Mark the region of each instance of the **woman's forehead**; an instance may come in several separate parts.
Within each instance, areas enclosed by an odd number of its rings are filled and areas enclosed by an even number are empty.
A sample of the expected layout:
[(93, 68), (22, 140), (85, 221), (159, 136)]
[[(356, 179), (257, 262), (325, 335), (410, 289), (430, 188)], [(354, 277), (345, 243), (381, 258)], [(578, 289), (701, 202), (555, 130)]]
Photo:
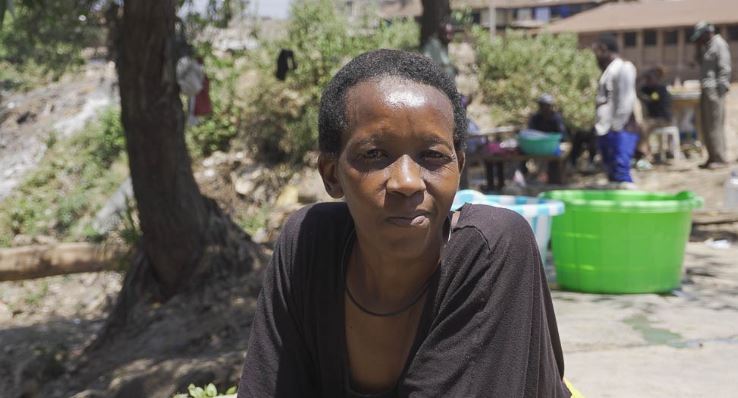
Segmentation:
[(403, 137), (415, 139), (423, 132), (438, 136), (443, 136), (444, 141), (453, 141), (454, 117), (453, 107), (446, 94), (432, 86), (406, 79), (389, 77), (358, 83), (347, 92), (346, 103), (346, 117), (348, 125), (341, 138), (343, 145), (349, 140), (359, 131), (388, 134), (399, 131)]
[(347, 118), (350, 126), (357, 121), (357, 116), (366, 112), (371, 112), (376, 108), (387, 108), (399, 110), (405, 108), (417, 108), (425, 106), (429, 106), (434, 108), (445, 116), (453, 124), (454, 111), (451, 101), (445, 93), (433, 86), (396, 76), (385, 76), (360, 82), (348, 89), (346, 95), (346, 104)]

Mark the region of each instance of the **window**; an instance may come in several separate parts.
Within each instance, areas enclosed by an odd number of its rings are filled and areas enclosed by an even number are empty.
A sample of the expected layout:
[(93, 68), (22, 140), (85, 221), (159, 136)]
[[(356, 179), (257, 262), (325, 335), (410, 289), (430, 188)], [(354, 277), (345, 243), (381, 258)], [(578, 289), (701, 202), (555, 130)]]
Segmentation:
[(644, 46), (656, 46), (657, 44), (657, 31), (655, 30), (644, 30), (643, 35), (644, 33)]
[(635, 47), (636, 45), (636, 41), (637, 33), (635, 32), (625, 32), (624, 35), (624, 47)]
[(475, 11), (471, 13), (471, 17), (472, 21), (475, 25), (477, 25), (481, 24), (481, 12), (477, 11)]
[(670, 31), (664, 31), (663, 33), (663, 37), (664, 45), (677, 45), (678, 41), (678, 31), (676, 30), (672, 30)]
[(686, 28), (684, 31), (685, 36), (685, 42), (686, 40), (689, 44), (692, 35), (694, 32), (694, 30), (691, 26), (690, 28)]
[(534, 19), (537, 21), (547, 22), (551, 19), (551, 15), (550, 8), (548, 7), (539, 7), (534, 9)]
[(528, 21), (532, 19), (532, 9), (530, 8), (521, 8), (516, 10), (515, 20), (518, 21)]
[(562, 6), (555, 6), (551, 7), (551, 19), (557, 19), (562, 17)]
[(738, 25), (732, 25), (727, 27), (727, 39), (731, 41), (738, 41)]

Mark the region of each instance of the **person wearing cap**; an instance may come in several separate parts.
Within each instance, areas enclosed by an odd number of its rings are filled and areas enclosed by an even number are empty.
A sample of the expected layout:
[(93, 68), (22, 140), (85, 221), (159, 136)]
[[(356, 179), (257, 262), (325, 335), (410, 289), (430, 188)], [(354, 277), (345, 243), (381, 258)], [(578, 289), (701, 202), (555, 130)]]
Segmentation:
[(531, 115), (528, 122), (528, 128), (548, 133), (560, 133), (564, 135), (566, 134), (566, 129), (562, 115), (555, 109), (555, 100), (553, 96), (547, 93), (543, 93), (537, 100), (538, 106), (538, 111)]
[[(536, 130), (545, 133), (555, 133), (565, 135), (566, 129), (562, 115), (555, 109), (555, 99), (551, 94), (545, 93), (538, 97), (537, 102), (538, 106), (538, 110), (529, 117), (527, 129)], [(544, 169), (547, 162), (540, 160), (535, 161), (538, 172), (538, 179), (542, 182), (548, 182), (548, 174)], [(521, 171), (524, 175), (528, 173), (527, 165), (524, 161), (520, 167)]]
[(603, 72), (598, 82), (596, 101), (595, 131), (598, 137), (598, 146), (611, 184), (617, 188), (626, 189), (631, 189), (635, 188), (630, 172), (630, 166), (639, 138), (638, 131), (634, 116), (634, 110), (637, 99), (635, 86), (636, 78), (636, 68), (631, 62), (623, 60), (619, 55), (619, 47), (613, 35), (607, 34), (599, 37), (592, 47), (599, 66)]
[(697, 59), (700, 65), (701, 99), (700, 97), (701, 128), (702, 136), (708, 152), (708, 159), (700, 168), (715, 169), (727, 166), (726, 145), (724, 128), (725, 118), (725, 97), (730, 87), (731, 65), (731, 57), (727, 43), (716, 31), (712, 24), (705, 22), (700, 22), (695, 25), (693, 34), (690, 39), (697, 44)]

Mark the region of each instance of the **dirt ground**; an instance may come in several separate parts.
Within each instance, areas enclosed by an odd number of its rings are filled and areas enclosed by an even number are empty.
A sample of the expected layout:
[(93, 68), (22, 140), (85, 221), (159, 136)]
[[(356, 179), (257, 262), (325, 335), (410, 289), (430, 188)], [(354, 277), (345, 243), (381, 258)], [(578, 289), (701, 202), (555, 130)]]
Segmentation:
[[(78, 356), (100, 328), (121, 285), (123, 275), (113, 272), (61, 276), (18, 282), (0, 282), (0, 397), (168, 397), (193, 382), (201, 385), (213, 381), (222, 390), (237, 383), (260, 279), (259, 273), (219, 285), (192, 302), (174, 301), (153, 310), (158, 316), (140, 335), (125, 339), (109, 351), (111, 357), (81, 363)], [(730, 397), (738, 390), (738, 374), (733, 363), (738, 353), (738, 248), (738, 224), (695, 227), (685, 260), (683, 288), (668, 295), (589, 295), (554, 290), (553, 294), (567, 366), (566, 375), (588, 397)], [(723, 184), (730, 170), (706, 171), (696, 168), (701, 159), (695, 158), (634, 174), (638, 184), (644, 190), (673, 192), (690, 189), (705, 199), (705, 209), (716, 210), (722, 207)], [(734, 86), (728, 101), (728, 131), (731, 159), (738, 157), (738, 86)], [(571, 186), (596, 186), (602, 183), (602, 174), (584, 177), (574, 176)], [(217, 184), (200, 179), (206, 192), (229, 188), (225, 174)], [(200, 177), (210, 175), (206, 161), (196, 171)], [(715, 248), (714, 240), (728, 239), (728, 249)], [(223, 206), (232, 211), (244, 211), (241, 207), (228, 202)], [(5, 153), (13, 152), (4, 130)], [(238, 196), (231, 193), (221, 195), (229, 201), (238, 201)], [(483, 109), (475, 105), (472, 110), (483, 117)], [(317, 184), (314, 173), (309, 174), (313, 185)], [(43, 136), (33, 136), (35, 141), (43, 141)], [(537, 190), (556, 188), (540, 185)], [(84, 107), (81, 101), (75, 114)], [(12, 145), (22, 145), (15, 138)]]
[(45, 152), (47, 140), (54, 134), (54, 139), (67, 138), (82, 128), (89, 121), (96, 117), (101, 110), (117, 101), (116, 81), (114, 64), (100, 61), (92, 61), (84, 67), (80, 73), (64, 75), (59, 81), (34, 89), (29, 92), (11, 93), (0, 93), (0, 171), (0, 201), (21, 181), (24, 175), (36, 165)]

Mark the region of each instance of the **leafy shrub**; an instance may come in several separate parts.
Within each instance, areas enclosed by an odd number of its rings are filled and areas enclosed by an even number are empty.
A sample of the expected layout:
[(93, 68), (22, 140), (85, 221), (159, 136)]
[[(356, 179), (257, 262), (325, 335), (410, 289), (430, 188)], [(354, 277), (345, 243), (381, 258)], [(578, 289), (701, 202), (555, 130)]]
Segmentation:
[(124, 137), (117, 108), (104, 111), (98, 122), (90, 123), (85, 129), (69, 139), (56, 142), (49, 148), (36, 169), (6, 198), (0, 204), (0, 246), (8, 246), (16, 234), (37, 235), (53, 235), (62, 240), (91, 238), (89, 224), (94, 213), (117, 188), (127, 175), (124, 147)]
[(193, 383), (188, 386), (188, 393), (176, 394), (171, 398), (216, 398), (224, 396), (228, 396), (232, 395), (236, 393), (236, 386), (232, 387), (222, 394), (218, 393), (217, 389), (214, 384), (210, 383), (204, 388), (195, 386)]
[(213, 109), (212, 115), (202, 118), (197, 125), (188, 127), (186, 135), (189, 150), (196, 157), (206, 157), (216, 151), (224, 151), (228, 149), (231, 141), (237, 134), (243, 116), (242, 111), (235, 103), (235, 82), (238, 77), (239, 70), (235, 64), (236, 60), (243, 54), (233, 54), (217, 57), (213, 55), (212, 46), (206, 42), (198, 44), (197, 53), (205, 58), (205, 71), (209, 78), (210, 86), (210, 96)]
[(187, 137), (188, 147), (191, 153), (196, 157), (206, 157), (216, 151), (224, 151), (228, 149), (231, 139), (237, 135), (239, 120), (238, 116), (233, 114), (224, 106), (223, 101), (217, 100), (213, 100), (213, 115), (205, 118), (197, 125), (189, 127), (187, 131)]
[(574, 130), (587, 130), (592, 127), (594, 115), (594, 98), (599, 71), (594, 58), (590, 51), (578, 49), (576, 36), (568, 34), (555, 35), (543, 34), (533, 37), (509, 30), (504, 37), (490, 38), (488, 33), (479, 29), (474, 29), (474, 35), (476, 43), (479, 72), (480, 89), (485, 99), (492, 107), (493, 116), (496, 122), (502, 124), (523, 124), (534, 109), (535, 101), (540, 94), (548, 92), (555, 97), (569, 129)]
[[(246, 138), (251, 145), (253, 152), (263, 160), (301, 162), (306, 152), (317, 147), (317, 124), (319, 101), (322, 90), (336, 71), (346, 62), (356, 55), (372, 49), (385, 48), (416, 49), (417, 45), (418, 29), (416, 22), (380, 23), (373, 28), (371, 18), (367, 18), (357, 26), (351, 26), (331, 0), (299, 0), (292, 3), (290, 22), (286, 38), (274, 43), (264, 43), (259, 66), (261, 76), (256, 88), (252, 90), (254, 96), (248, 101), (251, 105), (247, 113)], [(289, 73), (285, 82), (277, 81), (273, 75), (275, 58), (280, 48), (288, 48), (294, 50), (297, 68)]]

